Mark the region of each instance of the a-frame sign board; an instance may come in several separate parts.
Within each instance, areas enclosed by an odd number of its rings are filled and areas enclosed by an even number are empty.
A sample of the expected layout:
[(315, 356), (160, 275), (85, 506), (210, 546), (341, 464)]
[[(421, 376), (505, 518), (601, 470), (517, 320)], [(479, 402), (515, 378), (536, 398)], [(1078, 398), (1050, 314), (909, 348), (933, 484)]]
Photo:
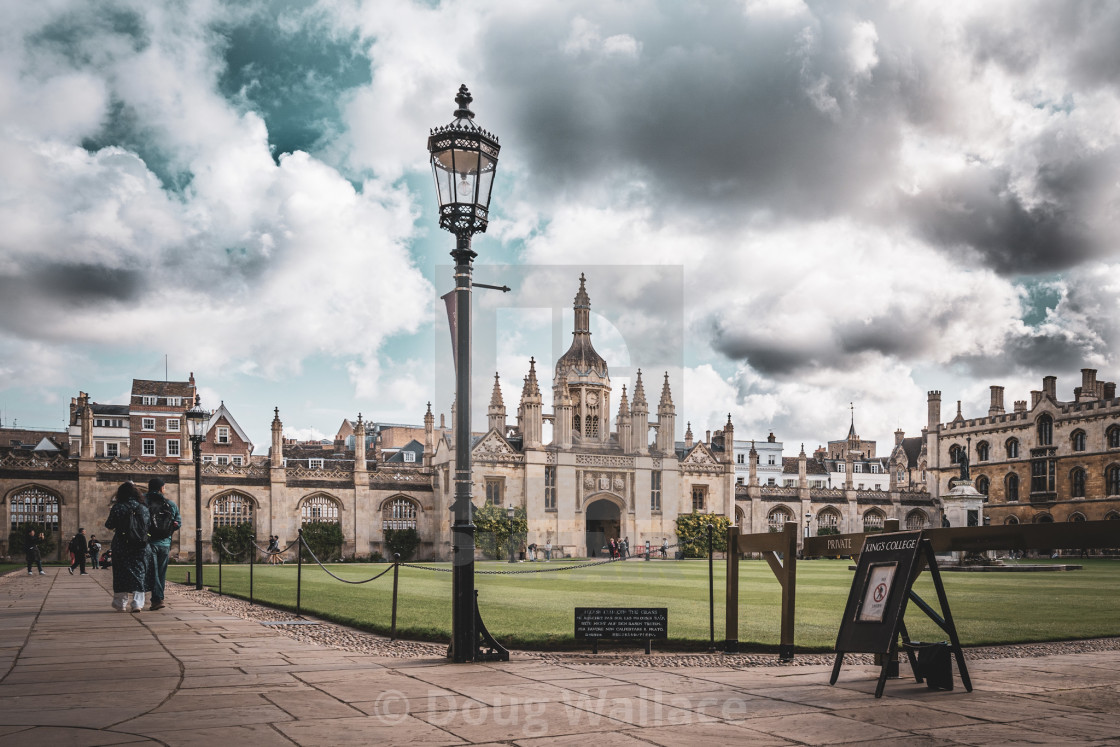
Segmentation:
[[(836, 684), (845, 653), (864, 653), (885, 654), (875, 693), (876, 699), (882, 696), (891, 663), (896, 659), (900, 636), (917, 681), (922, 682), (914, 652), (904, 644), (910, 643), (904, 619), (907, 602), (911, 600), (948, 635), (952, 652), (956, 659), (960, 676), (966, 690), (971, 692), (972, 687), (931, 542), (922, 538), (921, 530), (869, 536), (865, 540), (839, 631), (836, 646), (837, 654), (829, 685)], [(941, 610), (940, 615), (913, 591), (913, 584), (925, 567), (930, 572)]]

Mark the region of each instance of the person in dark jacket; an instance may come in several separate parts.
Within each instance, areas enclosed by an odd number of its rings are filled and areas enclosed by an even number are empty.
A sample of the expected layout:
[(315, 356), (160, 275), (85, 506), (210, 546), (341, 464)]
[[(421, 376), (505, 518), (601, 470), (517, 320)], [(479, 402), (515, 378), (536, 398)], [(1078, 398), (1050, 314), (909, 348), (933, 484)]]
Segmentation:
[(37, 565), (38, 569), (40, 575), (46, 575), (42, 565), (39, 545), (46, 538), (43, 532), (36, 533), (35, 529), (31, 529), (28, 535), (24, 538), (28, 575), (34, 575), (32, 569), (33, 563)]
[[(164, 590), (171, 543), (171, 536), (164, 538), (151, 538), (149, 543), (152, 553), (152, 572), (149, 586), (151, 593), (150, 611), (155, 611), (164, 607)], [(146, 496), (147, 507), (154, 517), (165, 502), (170, 507), (173, 518), (173, 531), (181, 527), (181, 516), (178, 506), (163, 494), (164, 480), (155, 476), (149, 482), (149, 490)]]
[(114, 596), (112, 606), (119, 611), (139, 612), (143, 609), (148, 580), (149, 567), (151, 563), (151, 551), (148, 542), (137, 543), (129, 538), (130, 514), (138, 511), (144, 527), (148, 527), (150, 515), (139, 490), (133, 482), (126, 482), (119, 487), (105, 527), (115, 532), (111, 545)]
[(72, 556), (72, 560), (69, 570), (70, 575), (73, 575), (76, 568), (80, 566), (80, 575), (88, 575), (85, 568), (85, 560), (88, 549), (88, 545), (84, 528), (80, 528), (78, 532), (71, 540), (69, 546), (69, 551)]
[(88, 551), (92, 564), (92, 568), (95, 570), (99, 569), (99, 562), (101, 550), (101, 545), (95, 535), (91, 535), (88, 544)]

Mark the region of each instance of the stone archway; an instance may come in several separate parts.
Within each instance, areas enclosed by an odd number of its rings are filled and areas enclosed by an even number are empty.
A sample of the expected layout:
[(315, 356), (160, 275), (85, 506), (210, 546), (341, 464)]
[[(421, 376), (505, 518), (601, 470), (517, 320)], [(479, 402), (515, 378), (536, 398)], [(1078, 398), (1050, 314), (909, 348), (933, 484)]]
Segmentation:
[(619, 506), (614, 502), (606, 498), (601, 498), (591, 501), (585, 508), (584, 512), (586, 524), (585, 538), (588, 557), (596, 557), (605, 556), (609, 553), (601, 549), (613, 538), (617, 540), (621, 537), (621, 512)]

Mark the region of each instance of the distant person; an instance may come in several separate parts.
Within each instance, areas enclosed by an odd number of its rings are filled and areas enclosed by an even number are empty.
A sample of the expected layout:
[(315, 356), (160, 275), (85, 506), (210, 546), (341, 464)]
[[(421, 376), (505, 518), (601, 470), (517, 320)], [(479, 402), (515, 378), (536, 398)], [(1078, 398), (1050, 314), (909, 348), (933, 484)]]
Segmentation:
[(39, 575), (46, 575), (41, 562), (40, 545), (45, 539), (45, 535), (42, 531), (38, 533), (32, 528), (24, 539), (24, 546), (27, 563), (28, 575), (34, 575), (32, 568), (33, 563), (38, 566)]
[(552, 544), (551, 539), (547, 539), (545, 546), (545, 560), (550, 562), (552, 551)]
[(150, 515), (149, 542), (152, 553), (152, 577), (150, 585), (151, 597), (150, 611), (157, 611), (165, 606), (164, 596), (167, 569), (172, 535), (181, 527), (181, 516), (178, 506), (164, 495), (164, 480), (155, 476), (149, 482), (149, 490), (146, 496), (147, 507)]
[(665, 559), (667, 558), (668, 549), (668, 545), (667, 538), (663, 538), (663, 541), (660, 549), (662, 558)]
[(628, 538), (623, 538), (621, 544), (621, 551), (623, 560), (629, 558), (630, 552), (629, 542)]
[(97, 570), (99, 567), (99, 560), (102, 547), (100, 542), (96, 538), (96, 536), (91, 534), (88, 544), (88, 553), (91, 560), (92, 569)]
[(112, 551), (108, 550), (101, 554), (100, 561), (100, 568), (105, 569), (111, 568), (112, 564)]
[(79, 528), (79, 530), (70, 541), (68, 549), (71, 555), (71, 564), (69, 568), (69, 574), (73, 575), (76, 568), (80, 567), (80, 575), (88, 575), (85, 569), (85, 560), (88, 550), (88, 544), (84, 528)]
[(150, 515), (139, 489), (130, 481), (122, 484), (117, 491), (105, 527), (115, 531), (111, 546), (114, 596), (112, 606), (119, 611), (139, 612), (143, 609), (149, 576), (149, 566), (151, 562), (151, 550), (147, 537)]

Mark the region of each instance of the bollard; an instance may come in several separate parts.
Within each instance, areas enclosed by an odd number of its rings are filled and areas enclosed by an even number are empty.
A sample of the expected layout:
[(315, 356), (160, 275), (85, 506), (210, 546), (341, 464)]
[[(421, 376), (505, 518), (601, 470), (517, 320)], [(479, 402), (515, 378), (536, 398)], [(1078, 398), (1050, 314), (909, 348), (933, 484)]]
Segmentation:
[(395, 640), (397, 620), (398, 586), (398, 575), (400, 560), (400, 554), (395, 552), (394, 557), (393, 582), (392, 601), (391, 630), (390, 641)]
[(192, 584), (191, 583), (191, 577), (189, 569), (186, 574), (186, 579), (185, 583), (188, 585)]
[(297, 583), (296, 606), (296, 613), (298, 617), (301, 613), (301, 594), (302, 572), (302, 552), (303, 548), (302, 531), (302, 527), (298, 531), (297, 554)]

